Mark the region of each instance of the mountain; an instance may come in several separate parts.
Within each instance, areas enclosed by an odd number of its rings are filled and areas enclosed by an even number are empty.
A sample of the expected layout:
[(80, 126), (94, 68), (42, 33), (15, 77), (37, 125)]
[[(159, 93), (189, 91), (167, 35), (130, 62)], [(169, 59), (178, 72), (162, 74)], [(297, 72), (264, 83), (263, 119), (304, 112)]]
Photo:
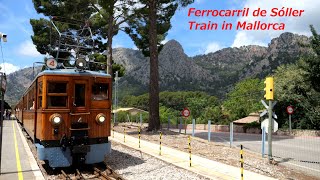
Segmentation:
[(41, 71), (41, 67), (34, 67), (36, 68), (28, 67), (30, 68), (25, 68), (18, 71), (16, 71), (8, 75), (7, 76), (7, 88), (5, 94), (5, 101), (12, 106), (16, 105), (16, 104), (19, 100), (28, 87), (30, 86), (35, 76)]
[[(289, 33), (283, 33), (278, 37), (271, 40), (268, 47), (258, 46), (254, 45), (222, 49), (216, 52), (203, 55), (198, 55), (194, 57), (189, 57), (185, 54), (181, 45), (176, 40), (171, 40), (166, 43), (159, 55), (159, 65), (160, 89), (173, 91), (182, 90), (196, 90), (205, 91), (216, 96), (223, 97), (228, 90), (237, 82), (248, 77), (254, 77), (263, 78), (277, 68), (280, 64), (287, 64), (296, 62), (303, 55), (310, 53), (311, 49), (300, 45), (303, 44), (309, 44), (310, 39), (306, 36)], [(126, 67), (126, 75), (122, 77), (119, 83), (120, 95), (133, 94), (137, 95), (147, 92), (148, 88), (149, 70), (149, 60), (138, 51), (130, 49), (121, 48), (115, 50), (114, 61)]]
[[(210, 94), (222, 97), (230, 90), (236, 82), (248, 77), (256, 77), (263, 78), (277, 68), (280, 64), (287, 64), (296, 62), (302, 56), (311, 52), (311, 49), (300, 45), (303, 44), (308, 44), (311, 39), (305, 36), (289, 33), (283, 33), (278, 37), (271, 40), (267, 47), (253, 45), (236, 48), (225, 48), (213, 53), (188, 57), (185, 53), (180, 43), (172, 39), (166, 43), (159, 55), (159, 65), (160, 91), (169, 90), (169, 91), (186, 90), (195, 91), (193, 90), (205, 91)], [(126, 48), (117, 48), (113, 50), (114, 62), (122, 65), (126, 68), (125, 76), (120, 78), (119, 83), (119, 97), (130, 94), (137, 95), (148, 92), (149, 78), (149, 59), (143, 56), (140, 51)], [(14, 104), (20, 98), (22, 94), (32, 81), (32, 68), (26, 68), (8, 75), (8, 86), (5, 98), (10, 104)]]

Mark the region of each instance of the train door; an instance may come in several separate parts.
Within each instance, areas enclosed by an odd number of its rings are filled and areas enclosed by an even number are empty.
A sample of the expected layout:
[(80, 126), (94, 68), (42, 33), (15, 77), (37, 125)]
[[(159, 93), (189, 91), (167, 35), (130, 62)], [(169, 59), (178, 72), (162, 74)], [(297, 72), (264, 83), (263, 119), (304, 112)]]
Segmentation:
[(89, 87), (88, 80), (80, 79), (74, 79), (72, 85), (72, 89), (71, 108), (71, 121), (72, 123), (77, 122), (87, 122), (87, 121), (89, 118), (90, 113), (89, 110), (89, 104), (90, 102), (88, 96), (89, 98)]

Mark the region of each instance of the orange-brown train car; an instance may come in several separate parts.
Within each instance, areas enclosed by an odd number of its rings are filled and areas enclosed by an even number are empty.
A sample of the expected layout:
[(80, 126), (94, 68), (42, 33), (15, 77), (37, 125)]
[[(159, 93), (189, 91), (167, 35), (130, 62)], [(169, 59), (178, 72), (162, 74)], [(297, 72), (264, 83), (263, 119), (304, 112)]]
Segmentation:
[(24, 94), (16, 107), (16, 116), (35, 143), (37, 149), (38, 159), (48, 161), (50, 167), (66, 167), (78, 163), (90, 164), (95, 163), (102, 162), (104, 158), (111, 150), (111, 144), (108, 139), (110, 132), (111, 125), (112, 79), (110, 75), (100, 72), (71, 69), (56, 69), (52, 70), (47, 70), (40, 72), (31, 85)]

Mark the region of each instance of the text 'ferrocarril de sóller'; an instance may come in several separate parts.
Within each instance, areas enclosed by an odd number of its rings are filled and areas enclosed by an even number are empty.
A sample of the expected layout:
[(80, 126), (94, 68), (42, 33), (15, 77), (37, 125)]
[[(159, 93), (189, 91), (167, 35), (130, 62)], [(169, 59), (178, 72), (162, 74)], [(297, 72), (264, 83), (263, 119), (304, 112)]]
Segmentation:
[[(222, 9), (218, 10), (214, 9), (203, 9), (189, 8), (188, 17), (249, 17), (247, 16), (256, 17), (267, 17), (265, 16), (274, 17), (298, 17), (303, 16), (304, 10), (299, 10), (288, 7), (282, 7), (280, 8), (273, 8), (268, 11), (264, 9), (260, 8), (250, 10), (250, 8), (237, 9), (231, 10), (226, 10)], [(239, 21), (235, 23), (236, 27), (236, 30), (285, 30), (285, 24), (281, 22), (270, 23), (270, 22), (266, 23), (259, 20), (255, 21), (249, 21), (251, 22), (243, 21)], [(190, 30), (214, 30), (218, 29), (218, 23), (210, 20), (206, 22), (200, 22), (193, 20), (189, 20), (189, 26)], [(233, 24), (225, 21), (221, 25), (221, 30), (229, 30), (233, 29)]]

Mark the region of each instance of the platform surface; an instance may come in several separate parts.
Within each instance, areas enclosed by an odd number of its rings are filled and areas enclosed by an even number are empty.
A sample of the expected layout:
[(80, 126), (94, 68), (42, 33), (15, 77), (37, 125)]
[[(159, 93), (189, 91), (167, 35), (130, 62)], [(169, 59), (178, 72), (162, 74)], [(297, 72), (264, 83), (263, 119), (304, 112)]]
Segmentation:
[[(113, 135), (109, 137), (111, 140), (141, 151), (147, 154), (151, 155), (169, 163), (173, 164), (177, 166), (188, 170), (206, 177), (212, 179), (217, 179), (230, 180), (241, 179), (240, 168), (228, 165), (215, 161), (204, 158), (196, 155), (192, 155), (192, 167), (189, 166), (189, 154), (175, 149), (164, 146), (162, 146), (162, 152), (159, 156), (159, 144), (151, 143), (147, 141), (141, 140), (141, 148), (138, 147), (138, 139), (132, 136), (126, 135), (124, 143), (124, 135), (120, 133), (114, 132), (114, 138)], [(273, 179), (273, 178), (258, 174), (250, 171), (244, 170), (244, 179), (248, 180), (252, 179), (253, 180), (269, 180)]]
[(4, 120), (3, 123), (2, 146), (1, 159), (1, 169), (0, 180), (32, 180), (37, 179), (35, 180), (40, 180), (44, 179), (44, 178), (41, 172), (23, 134), (20, 127), (16, 120)]

